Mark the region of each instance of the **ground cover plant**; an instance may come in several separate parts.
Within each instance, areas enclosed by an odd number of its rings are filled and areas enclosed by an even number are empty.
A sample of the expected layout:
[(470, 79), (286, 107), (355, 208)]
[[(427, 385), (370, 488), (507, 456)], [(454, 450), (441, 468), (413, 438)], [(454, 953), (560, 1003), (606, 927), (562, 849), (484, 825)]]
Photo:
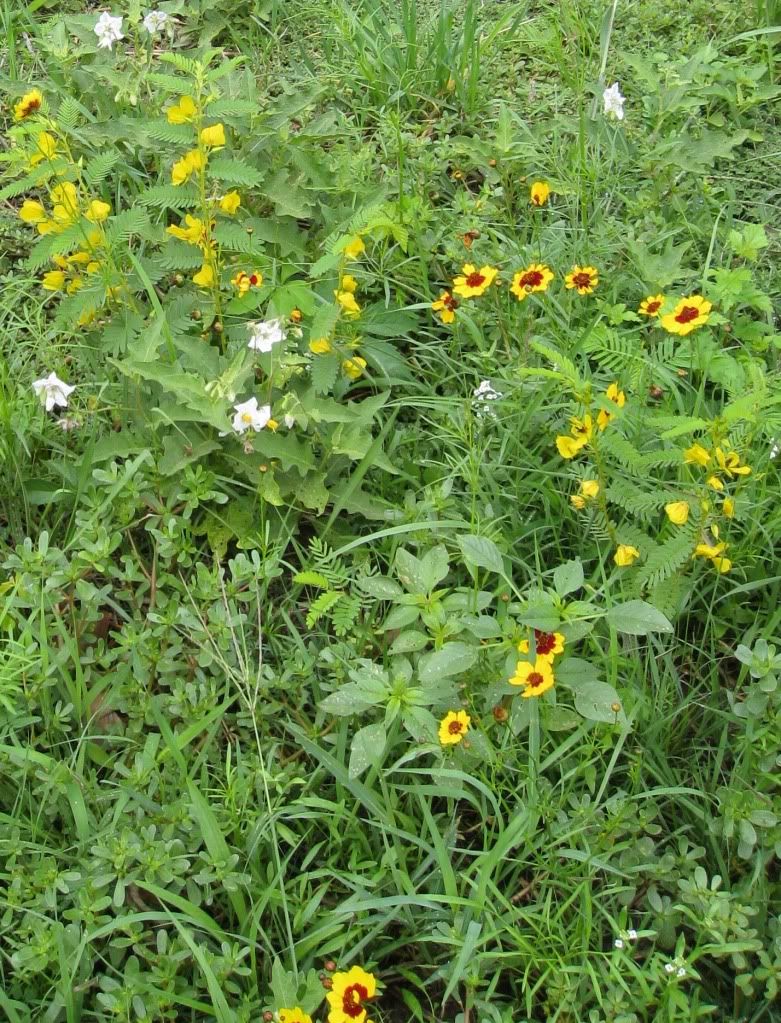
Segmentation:
[(4, 4), (0, 168), (0, 1015), (13, 1023), (160, 1020), (285, 1023), (667, 1023), (781, 1019), (780, 573), (778, 257), (778, 12), (774, 3), (464, 2), (321, 0), (49, 6)]

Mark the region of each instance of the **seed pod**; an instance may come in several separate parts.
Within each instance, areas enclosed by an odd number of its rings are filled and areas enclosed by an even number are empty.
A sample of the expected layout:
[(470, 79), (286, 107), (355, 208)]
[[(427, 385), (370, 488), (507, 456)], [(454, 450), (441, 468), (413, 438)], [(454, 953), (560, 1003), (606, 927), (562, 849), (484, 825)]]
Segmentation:
[(273, 1023), (274, 1017), (272, 1011), (267, 1010), (262, 1014), (262, 1018), (265, 1023)]
[(219, 335), (223, 333), (223, 324), (219, 321), (215, 321), (212, 326), (213, 332)]
[(649, 393), (650, 397), (657, 400), (661, 398), (664, 393), (663, 388), (657, 385), (652, 385), (649, 389)]
[(499, 703), (492, 710), (492, 714), (494, 718), (498, 723), (502, 723), (506, 722), (509, 716), (507, 709)]
[(176, 287), (181, 287), (184, 285), (185, 279), (184, 275), (180, 273), (174, 274), (174, 283)]
[(622, 708), (620, 702), (613, 702), (611, 705), (611, 709), (614, 714), (618, 714)]

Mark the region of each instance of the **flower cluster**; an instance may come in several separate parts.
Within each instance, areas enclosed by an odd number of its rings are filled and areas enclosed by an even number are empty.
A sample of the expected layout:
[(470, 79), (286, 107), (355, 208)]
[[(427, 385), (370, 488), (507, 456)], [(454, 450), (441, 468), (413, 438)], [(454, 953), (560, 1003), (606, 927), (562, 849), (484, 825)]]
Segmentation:
[[(556, 437), (556, 446), (560, 455), (567, 460), (573, 459), (592, 442), (595, 436), (595, 423), (591, 411), (586, 411), (582, 418), (573, 416), (570, 421), (570, 435), (563, 434)], [(626, 402), (626, 397), (616, 381), (606, 389), (604, 397), (607, 406), (622, 409)], [(596, 429), (603, 432), (615, 417), (615, 412), (602, 407), (596, 415)], [(576, 502), (576, 507), (585, 507), (585, 497), (594, 499), (600, 490), (597, 485), (597, 489), (583, 494), (584, 503)]]
[(518, 644), (519, 653), (527, 655), (527, 659), (518, 660), (515, 671), (509, 681), (511, 685), (523, 687), (522, 698), (538, 697), (555, 685), (553, 666), (555, 658), (563, 652), (565, 644), (564, 636), (560, 633), (550, 633), (535, 629), (533, 633), (533, 650), (529, 640), (525, 639)]
[(661, 326), (668, 332), (681, 336), (685, 336), (708, 322), (713, 304), (698, 294), (686, 296), (677, 301), (675, 305), (665, 313), (664, 309), (670, 307), (667, 298), (664, 294), (648, 295), (640, 304), (637, 312), (649, 318), (658, 318)]
[[(125, 37), (123, 30), (123, 17), (114, 15), (103, 11), (96, 22), (93, 30), (97, 38), (97, 45), (99, 49), (107, 49), (111, 51), (115, 42), (121, 42)], [(171, 16), (162, 10), (151, 10), (143, 17), (142, 26), (151, 38), (168, 29), (172, 21)]]

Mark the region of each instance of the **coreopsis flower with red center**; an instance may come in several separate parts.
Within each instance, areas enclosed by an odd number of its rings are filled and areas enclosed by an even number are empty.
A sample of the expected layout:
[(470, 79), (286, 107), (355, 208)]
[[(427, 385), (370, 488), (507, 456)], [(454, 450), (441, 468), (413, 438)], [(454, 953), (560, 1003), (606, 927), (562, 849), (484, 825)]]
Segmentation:
[(591, 294), (595, 290), (599, 282), (598, 270), (592, 266), (583, 266), (575, 265), (572, 270), (565, 278), (565, 285), (568, 290), (576, 290), (580, 296)]
[(731, 478), (751, 475), (752, 469), (747, 465), (741, 465), (739, 456), (734, 452), (724, 452), (721, 447), (716, 447), (714, 451), (719, 468)]
[(444, 746), (457, 744), (461, 742), (467, 733), (471, 722), (470, 716), (463, 710), (457, 711), (449, 711), (441, 721), (439, 727), (438, 734), (440, 743)]
[(373, 974), (366, 972), (360, 967), (354, 966), (347, 972), (338, 971), (333, 976), (331, 989), (326, 996), (329, 1006), (328, 1023), (365, 1023), (367, 1015), (365, 1003), (373, 998), (376, 992), (376, 980)]
[(499, 269), (485, 265), (478, 270), (473, 264), (465, 264), (462, 268), (462, 274), (455, 277), (453, 283), (453, 293), (463, 298), (469, 298), (482, 296), (495, 280)]
[(546, 264), (533, 263), (526, 268), (514, 274), (510, 289), (519, 301), (524, 301), (529, 294), (546, 291), (550, 283), (554, 278), (554, 274)]
[(178, 125), (188, 123), (194, 121), (197, 116), (197, 107), (195, 101), (189, 96), (180, 96), (178, 102), (167, 110), (166, 113), (169, 123)]
[(644, 315), (651, 318), (658, 316), (663, 305), (666, 299), (663, 293), (646, 297), (641, 303), (638, 310), (640, 314)]
[(635, 560), (640, 557), (640, 553), (638, 549), (631, 545), (623, 544), (619, 544), (614, 555), (614, 561), (617, 566), (622, 567), (627, 567), (632, 565)]
[(312, 1023), (312, 1018), (299, 1007), (292, 1008), (282, 1008), (278, 1010), (278, 1014), (279, 1023)]
[(538, 697), (555, 685), (555, 679), (551, 663), (551, 659), (538, 655), (533, 663), (529, 661), (519, 661), (516, 666), (515, 673), (509, 680), (509, 684), (523, 686), (524, 690), (521, 694), (523, 698)]
[(243, 296), (252, 288), (261, 286), (263, 282), (263, 275), (258, 271), (253, 271), (249, 273), (242, 271), (238, 271), (231, 281), (231, 284), (238, 290), (239, 296)]
[(663, 328), (669, 332), (677, 335), (684, 336), (708, 322), (712, 304), (700, 295), (693, 295), (681, 299), (671, 312), (661, 317), (660, 322)]
[(437, 313), (443, 323), (448, 324), (452, 323), (455, 318), (455, 312), (459, 304), (449, 291), (443, 291), (438, 299), (433, 302), (431, 307), (433, 311)]
[(37, 112), (41, 107), (43, 100), (43, 96), (40, 90), (35, 88), (25, 94), (14, 106), (14, 120), (18, 122)]
[(530, 186), (530, 200), (531, 204), (537, 207), (543, 206), (547, 201), (551, 192), (550, 186), (546, 182), (536, 181)]
[(690, 507), (687, 501), (669, 502), (664, 507), (665, 512), (669, 520), (675, 525), (684, 525), (688, 520), (690, 512)]
[[(537, 658), (544, 658), (552, 663), (555, 657), (563, 652), (565, 643), (564, 635), (556, 632), (552, 633), (534, 629), (535, 647), (535, 654)], [(530, 648), (530, 642), (524, 638), (518, 645), (518, 651), (528, 655)]]

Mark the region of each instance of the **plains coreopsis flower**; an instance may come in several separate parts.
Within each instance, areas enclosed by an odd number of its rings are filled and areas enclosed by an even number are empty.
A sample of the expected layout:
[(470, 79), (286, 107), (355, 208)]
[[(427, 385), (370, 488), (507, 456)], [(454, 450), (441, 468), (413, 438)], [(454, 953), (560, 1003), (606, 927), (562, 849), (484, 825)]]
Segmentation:
[(235, 414), (232, 424), (234, 431), (239, 434), (243, 434), (250, 430), (258, 432), (265, 428), (271, 421), (271, 410), (270, 405), (259, 406), (256, 398), (253, 397), (245, 402), (234, 405)]
[(535, 662), (525, 661), (519, 661), (516, 666), (515, 674), (509, 680), (510, 684), (525, 687), (522, 694), (524, 698), (536, 697), (540, 696), (554, 685), (555, 681), (551, 660), (547, 657), (537, 655)]
[[(555, 657), (563, 652), (565, 643), (564, 635), (557, 632), (551, 633), (535, 629), (534, 631), (535, 643), (535, 653), (537, 658), (545, 658), (552, 662)], [(524, 639), (518, 645), (518, 651), (525, 654), (529, 653), (530, 645), (528, 640)]]
[(665, 297), (663, 294), (649, 295), (641, 302), (638, 310), (640, 314), (650, 317), (657, 317), (665, 301)]
[(311, 1017), (298, 1006), (293, 1008), (283, 1008), (279, 1009), (277, 1014), (280, 1023), (312, 1023)]
[(14, 106), (14, 121), (21, 121), (39, 110), (43, 101), (43, 96), (40, 90), (36, 88), (25, 94)]
[(621, 94), (618, 82), (603, 91), (603, 106), (605, 115), (613, 117), (618, 120), (624, 120), (624, 109), (625, 97)]
[(550, 283), (554, 278), (554, 273), (546, 264), (532, 263), (526, 268), (515, 273), (509, 290), (514, 294), (519, 301), (525, 300), (529, 294), (546, 291)]
[(449, 324), (453, 322), (455, 318), (455, 311), (458, 307), (459, 303), (453, 297), (451, 293), (447, 291), (440, 292), (439, 298), (432, 303), (431, 307), (433, 311), (437, 313), (444, 324)]
[(577, 290), (579, 295), (587, 295), (592, 293), (598, 285), (599, 281), (599, 277), (597, 269), (592, 266), (583, 266), (575, 265), (572, 270), (565, 278), (565, 287), (570, 290)]
[(367, 1015), (365, 1003), (374, 997), (376, 990), (376, 977), (356, 965), (348, 971), (335, 973), (332, 978), (332, 986), (326, 997), (329, 1005), (328, 1023), (365, 1023)]
[(120, 42), (124, 37), (122, 29), (123, 18), (118, 16), (113, 16), (107, 12), (103, 12), (93, 28), (98, 40), (98, 48), (105, 48), (111, 50), (114, 42)]
[(45, 406), (46, 411), (51, 411), (56, 407), (67, 408), (69, 396), (75, 389), (75, 385), (69, 385), (60, 379), (53, 371), (46, 377), (33, 382), (32, 386), (35, 394), (39, 396)]
[(275, 345), (284, 341), (287, 336), (280, 318), (248, 324), (250, 335), (247, 346), (251, 350), (263, 353), (269, 353)]
[(160, 10), (154, 10), (147, 13), (143, 20), (143, 25), (145, 29), (150, 35), (154, 35), (164, 30), (167, 26), (171, 19), (168, 14)]
[(460, 743), (466, 735), (471, 723), (471, 718), (464, 710), (457, 711), (449, 711), (441, 721), (439, 726), (438, 733), (439, 741), (443, 746), (450, 745), (454, 745)]
[(464, 298), (478, 297), (484, 294), (497, 277), (498, 269), (487, 265), (477, 269), (473, 264), (465, 264), (462, 268), (462, 274), (455, 277), (453, 283), (453, 293)]
[(691, 295), (681, 299), (671, 312), (661, 317), (660, 322), (662, 327), (669, 332), (677, 335), (684, 336), (708, 322), (712, 304), (700, 295)]

